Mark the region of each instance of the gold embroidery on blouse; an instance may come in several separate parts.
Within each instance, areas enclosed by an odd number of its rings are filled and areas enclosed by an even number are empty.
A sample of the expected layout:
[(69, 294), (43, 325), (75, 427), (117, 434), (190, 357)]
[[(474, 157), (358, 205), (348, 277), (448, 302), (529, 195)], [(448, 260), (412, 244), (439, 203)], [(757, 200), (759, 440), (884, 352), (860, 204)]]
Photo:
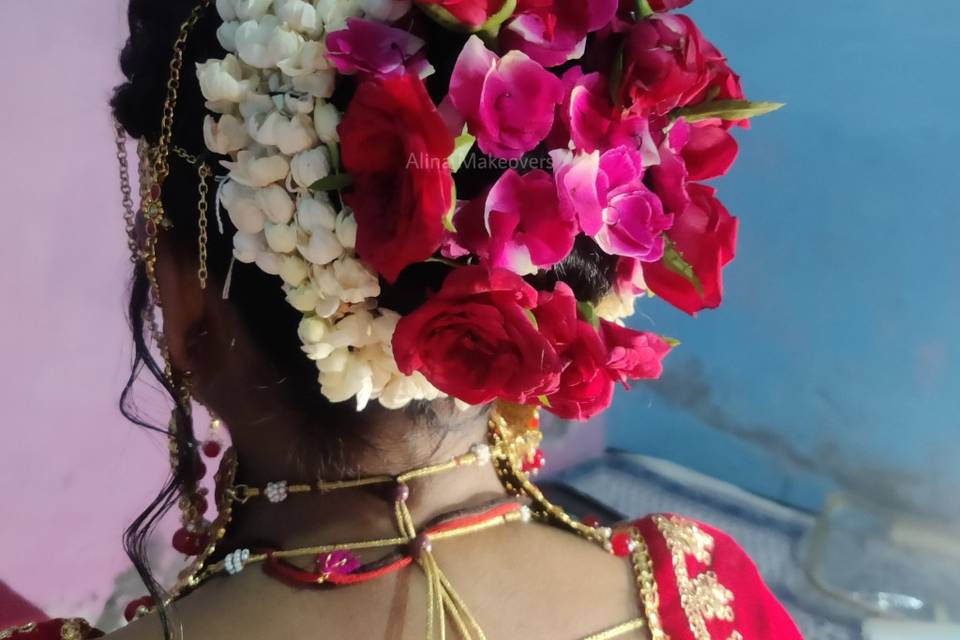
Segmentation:
[[(714, 546), (714, 539), (691, 521), (676, 517), (655, 516), (654, 520), (670, 550), (682, 607), (690, 625), (691, 632), (696, 640), (712, 640), (706, 625), (707, 621), (717, 619), (730, 622), (734, 621), (734, 613), (731, 604), (735, 595), (720, 583), (715, 573), (709, 570), (691, 578), (687, 564), (687, 556), (693, 556), (700, 564), (711, 565)], [(739, 633), (735, 632), (728, 640), (743, 640)]]
[(67, 620), (62, 624), (60, 631), (60, 636), (61, 640), (83, 640), (85, 631), (87, 629), (87, 625), (82, 621), (75, 619)]
[(735, 631), (731, 635), (728, 639), (729, 640), (744, 640), (743, 637), (740, 633)]
[(37, 627), (37, 623), (29, 623), (18, 627), (12, 627), (2, 631), (0, 631), (0, 640), (5, 640), (11, 638), (16, 634), (32, 633)]
[(634, 529), (631, 533), (635, 545), (631, 556), (632, 562), (642, 601), (645, 616), (652, 640), (671, 640), (663, 628), (659, 613), (659, 594), (653, 570), (653, 565), (647, 544), (641, 534)]

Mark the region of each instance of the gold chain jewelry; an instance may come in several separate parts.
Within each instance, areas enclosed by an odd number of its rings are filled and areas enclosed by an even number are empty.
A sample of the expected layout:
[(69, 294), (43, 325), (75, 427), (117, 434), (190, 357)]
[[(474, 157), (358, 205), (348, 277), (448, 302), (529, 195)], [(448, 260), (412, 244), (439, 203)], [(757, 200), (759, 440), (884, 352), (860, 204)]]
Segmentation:
[(207, 163), (200, 160), (198, 156), (191, 154), (179, 146), (175, 146), (173, 150), (176, 155), (188, 163), (196, 167), (198, 175), (198, 253), (199, 259), (198, 276), (201, 288), (206, 290), (208, 278), (207, 256), (208, 232), (208, 210), (209, 180), (213, 175), (213, 171)]
[(522, 461), (531, 449), (535, 449), (542, 440), (542, 434), (538, 431), (528, 429), (527, 424), (537, 416), (537, 408), (498, 403), (492, 411), (489, 426), (490, 442), (497, 450), (506, 452), (495, 457), (497, 473), (504, 487), (515, 495), (528, 497), (532, 502), (535, 516), (539, 519), (568, 530), (586, 539), (602, 545), (608, 544), (611, 533), (609, 529), (585, 525), (569, 515), (560, 507), (550, 502), (522, 469)]
[(117, 157), (119, 167), (120, 185), (122, 197), (123, 213), (131, 262), (136, 263), (140, 258), (140, 251), (136, 236), (136, 210), (132, 195), (127, 148), (126, 149), (127, 139), (126, 131), (120, 123), (116, 121), (114, 123), (116, 135)]
[(280, 502), (286, 499), (288, 495), (314, 493), (327, 493), (333, 491), (353, 489), (389, 484), (403, 486), (412, 481), (444, 473), (460, 467), (489, 464), (495, 456), (502, 455), (503, 450), (480, 443), (472, 445), (468, 451), (445, 462), (419, 468), (396, 475), (382, 475), (362, 478), (332, 481), (319, 480), (315, 483), (291, 484), (284, 482), (269, 483), (265, 488), (259, 488), (241, 484), (231, 487), (227, 492), (229, 497), (239, 503), (244, 504), (255, 498), (265, 497), (272, 502)]
[(160, 135), (157, 144), (157, 153), (154, 163), (154, 173), (158, 183), (162, 183), (169, 173), (168, 159), (170, 147), (172, 140), (175, 109), (178, 99), (186, 44), (191, 32), (211, 4), (211, 0), (201, 0), (181, 27), (178, 37), (173, 46), (173, 57), (169, 66), (170, 74), (166, 85), (167, 93), (163, 108), (163, 115), (161, 120)]

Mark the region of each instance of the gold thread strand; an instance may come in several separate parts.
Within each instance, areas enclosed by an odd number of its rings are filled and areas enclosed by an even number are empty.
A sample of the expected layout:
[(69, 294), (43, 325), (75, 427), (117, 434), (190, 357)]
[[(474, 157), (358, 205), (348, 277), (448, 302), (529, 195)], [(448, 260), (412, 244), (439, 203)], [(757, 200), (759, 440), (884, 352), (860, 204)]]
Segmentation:
[(643, 619), (638, 618), (582, 639), (585, 640), (611, 640), (626, 634), (632, 631), (643, 629), (645, 626)]

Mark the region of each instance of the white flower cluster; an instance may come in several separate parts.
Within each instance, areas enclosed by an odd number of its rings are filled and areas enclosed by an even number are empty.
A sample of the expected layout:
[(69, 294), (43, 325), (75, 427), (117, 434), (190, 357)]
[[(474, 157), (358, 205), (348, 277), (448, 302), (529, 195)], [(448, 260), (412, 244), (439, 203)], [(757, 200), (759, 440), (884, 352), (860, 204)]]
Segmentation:
[(228, 56), (196, 65), (199, 81), (211, 115), (204, 122), (205, 142), (211, 151), (232, 158), (223, 163), (230, 173), (217, 196), (238, 231), (234, 239), (234, 257), (242, 263), (254, 263), (263, 271), (280, 277), (289, 303), (305, 315), (298, 331), (307, 355), (317, 363), (322, 394), (336, 403), (355, 397), (360, 410), (373, 398), (388, 408), (399, 408), (416, 399), (434, 399), (442, 395), (419, 374), (407, 378), (398, 370), (392, 354), (392, 336), (400, 316), (391, 311), (378, 308), (379, 278), (355, 253), (356, 221), (348, 209), (337, 211), (327, 194), (313, 194), (309, 187), (332, 172), (330, 149), (339, 142), (337, 128), (341, 116), (328, 100), (333, 92), (337, 74), (326, 58), (325, 34), (345, 27), (346, 18), (362, 16), (384, 20), (397, 19), (410, 8), (407, 0), (216, 0), (217, 10), (224, 21), (217, 35)]

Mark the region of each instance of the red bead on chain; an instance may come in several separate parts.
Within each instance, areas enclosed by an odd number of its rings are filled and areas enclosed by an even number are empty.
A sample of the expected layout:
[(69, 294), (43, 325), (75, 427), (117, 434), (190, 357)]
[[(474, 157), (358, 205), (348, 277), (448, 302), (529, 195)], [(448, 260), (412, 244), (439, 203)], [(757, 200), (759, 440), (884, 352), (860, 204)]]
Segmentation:
[(204, 456), (211, 459), (219, 456), (222, 450), (222, 445), (217, 440), (208, 440), (202, 443), (201, 450)]
[(124, 610), (124, 617), (127, 622), (131, 622), (136, 619), (149, 612), (154, 603), (152, 598), (149, 596), (145, 596), (129, 602)]
[(611, 550), (616, 556), (621, 557), (629, 556), (633, 551), (634, 547), (634, 543), (629, 533), (620, 532), (613, 535), (610, 540)]
[(544, 453), (538, 449), (532, 455), (524, 459), (522, 467), (523, 472), (529, 474), (536, 474), (544, 467), (546, 460)]
[(208, 543), (208, 536), (204, 533), (191, 531), (185, 528), (180, 528), (174, 534), (172, 540), (172, 545), (174, 549), (183, 554), (189, 556), (196, 556), (203, 552)]

